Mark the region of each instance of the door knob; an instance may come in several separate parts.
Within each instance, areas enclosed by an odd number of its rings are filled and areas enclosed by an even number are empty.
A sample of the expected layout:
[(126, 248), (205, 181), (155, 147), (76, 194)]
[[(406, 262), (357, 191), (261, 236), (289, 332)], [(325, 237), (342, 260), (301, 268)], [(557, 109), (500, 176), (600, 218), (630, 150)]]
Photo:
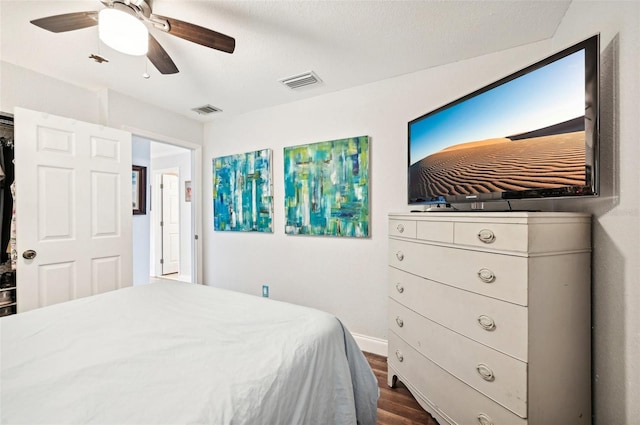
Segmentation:
[(36, 251), (32, 250), (27, 250), (22, 253), (23, 258), (28, 259), (30, 260), (35, 258), (37, 254)]

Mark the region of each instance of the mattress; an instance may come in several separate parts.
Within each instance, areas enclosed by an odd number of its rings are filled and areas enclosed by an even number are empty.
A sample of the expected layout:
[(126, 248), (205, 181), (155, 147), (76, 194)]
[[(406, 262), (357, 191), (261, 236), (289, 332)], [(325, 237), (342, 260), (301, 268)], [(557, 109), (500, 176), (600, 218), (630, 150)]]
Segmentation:
[(250, 295), (193, 284), (163, 282), (122, 289), (43, 308), (0, 319), (1, 364), (0, 417), (2, 423), (89, 424), (249, 424), (253, 425), (316, 424), (376, 424), (377, 381), (366, 360), (349, 333), (335, 316), (313, 309)]

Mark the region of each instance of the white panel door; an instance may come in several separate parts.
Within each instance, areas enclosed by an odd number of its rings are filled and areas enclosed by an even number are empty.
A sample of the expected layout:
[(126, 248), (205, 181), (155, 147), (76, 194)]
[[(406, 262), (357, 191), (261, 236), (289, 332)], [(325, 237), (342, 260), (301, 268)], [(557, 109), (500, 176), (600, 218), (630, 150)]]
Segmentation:
[(170, 174), (162, 174), (162, 217), (161, 221), (162, 227), (162, 260), (162, 274), (165, 275), (179, 272), (180, 248), (180, 235), (179, 231), (180, 227), (179, 212), (179, 179), (176, 175)]
[(132, 285), (131, 194), (131, 135), (127, 132), (20, 108), (15, 109), (15, 154), (17, 250), (17, 310), (21, 312)]

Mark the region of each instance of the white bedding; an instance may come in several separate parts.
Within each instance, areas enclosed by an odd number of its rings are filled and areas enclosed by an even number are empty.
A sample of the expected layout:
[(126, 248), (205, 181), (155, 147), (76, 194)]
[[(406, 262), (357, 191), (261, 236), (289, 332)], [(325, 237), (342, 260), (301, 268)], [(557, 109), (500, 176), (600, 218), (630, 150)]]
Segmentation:
[(190, 424), (194, 423), (263, 425), (308, 424), (375, 424), (378, 391), (376, 378), (352, 338), (335, 316), (312, 309), (239, 293), (191, 284), (167, 282), (123, 289), (0, 319), (0, 386), (0, 419), (3, 424), (21, 423), (72, 424)]

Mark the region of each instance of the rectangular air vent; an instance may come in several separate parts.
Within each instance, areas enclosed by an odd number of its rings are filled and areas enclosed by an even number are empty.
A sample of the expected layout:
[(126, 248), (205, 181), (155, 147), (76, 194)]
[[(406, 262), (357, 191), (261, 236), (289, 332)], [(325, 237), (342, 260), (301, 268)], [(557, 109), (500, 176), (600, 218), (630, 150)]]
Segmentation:
[(203, 106), (192, 108), (192, 111), (194, 111), (201, 115), (205, 115), (218, 112), (222, 112), (222, 110), (211, 105), (208, 104)]
[(323, 81), (312, 71), (302, 74), (290, 77), (280, 80), (284, 85), (292, 89), (300, 88), (306, 86), (317, 84)]

